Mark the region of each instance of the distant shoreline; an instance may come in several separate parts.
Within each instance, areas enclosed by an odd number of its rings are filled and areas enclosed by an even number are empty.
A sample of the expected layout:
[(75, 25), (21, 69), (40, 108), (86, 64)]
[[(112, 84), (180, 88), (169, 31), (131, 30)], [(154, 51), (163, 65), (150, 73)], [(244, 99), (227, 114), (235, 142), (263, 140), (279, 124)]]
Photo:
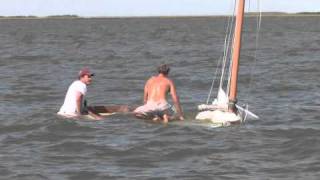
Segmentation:
[[(36, 16), (0, 16), (0, 19), (117, 19), (138, 18), (195, 18), (214, 17), (227, 17), (231, 15), (204, 15), (184, 16), (107, 16), (85, 17), (74, 15), (54, 15), (52, 16), (46, 16), (42, 17)], [(320, 16), (320, 12), (307, 12), (293, 13), (273, 12), (263, 12), (261, 13), (263, 17), (303, 17), (316, 16)], [(255, 12), (245, 13), (246, 16), (256, 16), (260, 14), (256, 12)]]

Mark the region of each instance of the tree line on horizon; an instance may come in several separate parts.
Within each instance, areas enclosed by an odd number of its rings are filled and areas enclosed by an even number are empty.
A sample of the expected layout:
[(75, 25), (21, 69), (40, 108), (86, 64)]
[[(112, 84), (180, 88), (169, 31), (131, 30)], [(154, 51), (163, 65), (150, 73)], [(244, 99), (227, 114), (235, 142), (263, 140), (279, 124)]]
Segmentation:
[[(21, 15), (17, 16), (0, 16), (0, 18), (82, 18), (81, 16), (75, 15), (53, 15), (41, 17), (32, 15), (24, 16)], [(262, 12), (262, 15), (295, 15), (320, 15), (320, 12), (299, 12), (295, 13), (277, 12)], [(255, 15), (260, 13), (258, 12), (248, 12), (245, 14), (250, 15)], [(210, 16), (212, 15), (207, 15)], [(98, 15), (97, 17), (99, 17)], [(106, 15), (105, 17), (107, 17)]]
[(0, 18), (81, 18), (77, 15), (53, 15), (41, 17), (37, 16), (30, 15), (26, 16), (18, 15), (20, 16), (0, 16)]

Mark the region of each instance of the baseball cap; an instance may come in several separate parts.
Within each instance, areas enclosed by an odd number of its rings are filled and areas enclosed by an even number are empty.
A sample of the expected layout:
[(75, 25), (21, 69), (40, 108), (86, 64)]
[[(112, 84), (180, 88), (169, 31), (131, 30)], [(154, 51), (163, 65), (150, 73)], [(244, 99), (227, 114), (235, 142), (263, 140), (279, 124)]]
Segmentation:
[(79, 73), (79, 77), (82, 77), (86, 75), (94, 76), (94, 73), (91, 73), (89, 69), (90, 68), (84, 68), (80, 70)]

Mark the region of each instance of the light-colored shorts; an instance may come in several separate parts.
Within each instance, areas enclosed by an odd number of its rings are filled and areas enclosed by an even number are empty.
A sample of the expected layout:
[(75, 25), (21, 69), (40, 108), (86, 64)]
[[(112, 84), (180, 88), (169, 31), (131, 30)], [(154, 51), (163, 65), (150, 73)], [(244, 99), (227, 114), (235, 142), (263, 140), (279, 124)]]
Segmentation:
[(148, 101), (147, 103), (135, 109), (134, 112), (137, 113), (149, 116), (156, 116), (154, 115), (160, 116), (164, 116), (162, 115), (166, 114), (170, 115), (174, 113), (174, 112), (171, 105), (165, 101), (161, 102)]

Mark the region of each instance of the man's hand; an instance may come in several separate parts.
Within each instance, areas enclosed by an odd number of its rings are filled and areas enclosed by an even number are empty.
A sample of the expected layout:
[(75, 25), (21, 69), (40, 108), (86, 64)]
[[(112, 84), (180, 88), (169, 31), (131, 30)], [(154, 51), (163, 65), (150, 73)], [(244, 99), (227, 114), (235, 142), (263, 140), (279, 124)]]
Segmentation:
[(94, 116), (95, 120), (102, 120), (104, 118), (101, 116), (95, 116), (95, 118)]
[(102, 120), (104, 118), (102, 116), (92, 115), (93, 116), (95, 120)]
[(90, 111), (88, 111), (88, 114), (94, 118), (96, 120), (102, 120), (103, 118), (103, 117), (97, 114)]

